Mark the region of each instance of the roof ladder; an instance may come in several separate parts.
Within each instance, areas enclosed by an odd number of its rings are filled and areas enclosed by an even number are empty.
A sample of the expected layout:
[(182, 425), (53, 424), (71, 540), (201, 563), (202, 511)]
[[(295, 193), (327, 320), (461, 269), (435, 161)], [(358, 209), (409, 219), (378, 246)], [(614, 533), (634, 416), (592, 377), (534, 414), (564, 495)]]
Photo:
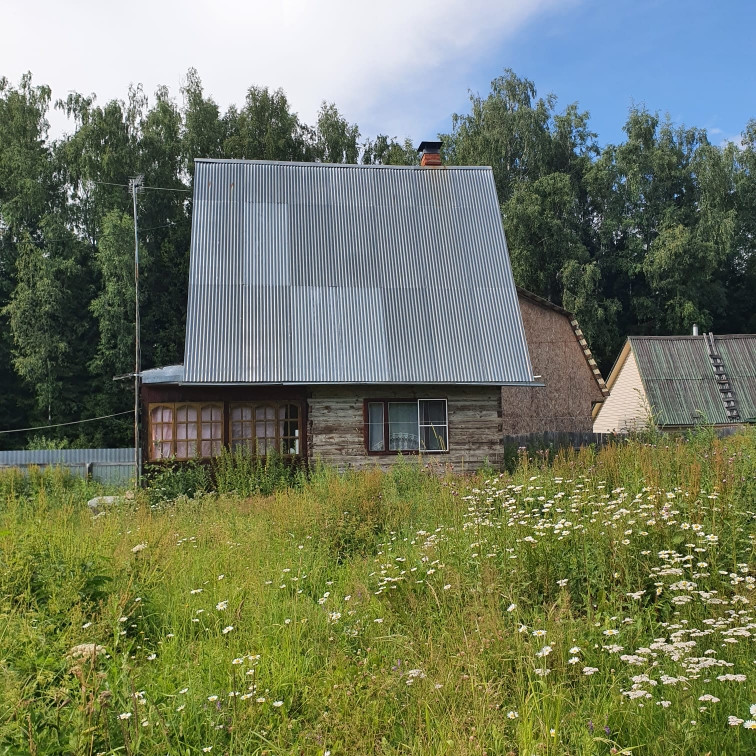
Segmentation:
[(736, 399), (733, 388), (726, 373), (723, 360), (717, 349), (713, 334), (711, 332), (704, 335), (708, 353), (722, 400), (727, 418), (730, 422), (737, 423), (741, 421)]

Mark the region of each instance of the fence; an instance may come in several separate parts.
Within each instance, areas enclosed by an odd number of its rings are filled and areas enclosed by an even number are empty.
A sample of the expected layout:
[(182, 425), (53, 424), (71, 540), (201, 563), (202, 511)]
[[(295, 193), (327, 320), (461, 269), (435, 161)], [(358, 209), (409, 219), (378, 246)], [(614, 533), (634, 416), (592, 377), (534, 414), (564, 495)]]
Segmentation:
[(571, 447), (576, 448), (593, 444), (600, 446), (606, 445), (612, 440), (617, 440), (618, 436), (614, 434), (606, 434), (589, 432), (546, 432), (517, 435), (508, 435), (503, 437), (502, 441), (503, 445), (529, 448), (558, 448)]
[(0, 451), (0, 469), (16, 467), (24, 470), (34, 466), (38, 467), (59, 466), (68, 470), (74, 475), (89, 477), (106, 484), (119, 485), (126, 484), (134, 478), (134, 448), (117, 448), (115, 449), (76, 449)]

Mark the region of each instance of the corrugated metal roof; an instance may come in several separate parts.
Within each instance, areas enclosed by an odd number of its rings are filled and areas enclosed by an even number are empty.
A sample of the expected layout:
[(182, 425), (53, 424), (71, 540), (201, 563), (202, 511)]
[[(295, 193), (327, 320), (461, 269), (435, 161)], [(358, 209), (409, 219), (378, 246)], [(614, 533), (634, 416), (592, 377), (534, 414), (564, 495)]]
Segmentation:
[(197, 160), (194, 181), (194, 197), (184, 382), (196, 383), (533, 383), (532, 372), (490, 168), (436, 168)]
[(170, 383), (178, 383), (182, 381), (184, 373), (183, 365), (171, 365), (158, 368), (143, 370), (140, 374), (141, 382), (145, 384)]
[(732, 386), (741, 420), (749, 422), (756, 422), (756, 335), (730, 335), (726, 336), (715, 336), (716, 345), (724, 364), (726, 373)]
[[(731, 422), (727, 416), (708, 352), (704, 336), (676, 336), (672, 337), (630, 337), (629, 340), (637, 361), (641, 377), (654, 417), (659, 425), (687, 426), (699, 423), (727, 424)], [(714, 336), (715, 343), (723, 360), (725, 370), (733, 387), (742, 420), (756, 419), (756, 336)]]

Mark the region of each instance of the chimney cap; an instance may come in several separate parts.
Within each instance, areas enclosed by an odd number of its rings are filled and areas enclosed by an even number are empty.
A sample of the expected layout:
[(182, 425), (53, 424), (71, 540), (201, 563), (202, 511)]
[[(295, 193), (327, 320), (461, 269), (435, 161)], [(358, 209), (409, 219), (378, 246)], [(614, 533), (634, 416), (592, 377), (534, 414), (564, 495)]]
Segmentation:
[(422, 141), (418, 147), (417, 150), (418, 153), (429, 154), (439, 154), (443, 143), (440, 141)]

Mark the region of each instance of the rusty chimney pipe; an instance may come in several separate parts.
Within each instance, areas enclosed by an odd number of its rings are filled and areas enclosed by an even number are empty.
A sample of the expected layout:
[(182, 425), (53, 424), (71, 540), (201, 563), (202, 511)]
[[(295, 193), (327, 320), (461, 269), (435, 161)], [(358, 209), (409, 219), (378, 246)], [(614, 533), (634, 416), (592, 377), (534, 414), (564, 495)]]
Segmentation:
[(442, 142), (438, 141), (422, 141), (416, 151), (421, 154), (421, 166), (426, 167), (442, 166), (442, 162), (440, 153)]

